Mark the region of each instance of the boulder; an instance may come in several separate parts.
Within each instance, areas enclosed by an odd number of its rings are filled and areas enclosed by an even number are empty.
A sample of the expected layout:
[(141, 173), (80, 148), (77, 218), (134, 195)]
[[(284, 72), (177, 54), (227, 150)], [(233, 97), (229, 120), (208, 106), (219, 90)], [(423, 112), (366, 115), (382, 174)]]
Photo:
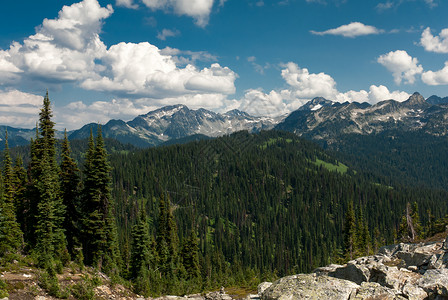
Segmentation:
[(328, 273), (328, 275), (336, 278), (348, 280), (353, 282), (359, 285), (363, 282), (365, 282), (369, 281), (370, 275), (370, 271), (365, 265), (359, 264), (354, 264), (353, 262), (349, 262), (349, 263), (341, 267), (336, 269), (335, 271)]
[(427, 270), (422, 277), (417, 283), (418, 286), (423, 289), (430, 295), (436, 295), (444, 297), (448, 297), (448, 269), (435, 269), (433, 270)]
[(380, 299), (385, 300), (406, 299), (402, 297), (398, 291), (385, 287), (384, 287), (377, 283), (373, 282), (363, 282), (357, 292), (355, 296), (351, 297), (350, 300), (361, 300)]
[(353, 282), (345, 280), (324, 275), (308, 274), (300, 274), (282, 278), (273, 283), (269, 288), (265, 290), (261, 297), (264, 300), (272, 300), (276, 299), (280, 300), (301, 299), (311, 299), (340, 300), (349, 299), (352, 294), (355, 295), (359, 286)]
[(413, 284), (406, 284), (403, 288), (403, 293), (409, 300), (413, 300), (426, 299), (428, 296), (424, 289)]
[(262, 295), (266, 289), (270, 287), (273, 284), (270, 282), (263, 282), (259, 284), (257, 288), (258, 295)]

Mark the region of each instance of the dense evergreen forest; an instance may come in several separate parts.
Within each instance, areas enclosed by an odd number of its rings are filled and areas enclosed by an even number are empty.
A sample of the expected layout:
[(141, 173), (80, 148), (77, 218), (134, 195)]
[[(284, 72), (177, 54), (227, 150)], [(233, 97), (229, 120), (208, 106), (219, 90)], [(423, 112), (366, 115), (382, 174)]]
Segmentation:
[[(54, 137), (54, 126), (48, 94), (39, 117), (39, 127), (29, 149), (23, 147), (16, 150), (14, 164), (8, 146), (4, 149), (0, 211), (0, 263), (4, 264), (27, 253), (45, 273), (46, 286), (58, 296), (55, 278), (57, 272), (71, 261), (96, 268), (118, 281), (130, 282), (136, 292), (146, 295), (174, 293), (183, 294), (226, 286), (253, 286), (263, 280), (294, 273), (309, 271), (316, 267), (372, 253), (383, 244), (412, 239), (437, 231), (443, 224), (433, 221), (448, 214), (447, 191), (386, 184), (379, 176), (372, 176), (363, 171), (349, 168), (315, 144), (288, 133), (270, 131), (253, 134), (242, 132), (214, 139), (142, 150), (124, 146), (112, 141), (107, 148), (100, 129), (86, 141), (69, 142), (66, 138), (58, 144)], [(407, 227), (405, 212), (413, 220), (412, 238)], [(20, 158), (27, 155), (26, 163)]]
[(358, 170), (363, 170), (373, 174), (381, 175), (375, 180), (384, 180), (388, 184), (396, 185), (397, 184), (410, 186), (414, 185), (440, 189), (447, 189), (448, 175), (448, 136), (434, 136), (421, 131), (403, 131), (393, 130), (370, 135), (350, 134), (341, 135), (331, 143), (319, 141), (322, 147), (333, 151), (331, 154), (346, 162), (352, 167)]

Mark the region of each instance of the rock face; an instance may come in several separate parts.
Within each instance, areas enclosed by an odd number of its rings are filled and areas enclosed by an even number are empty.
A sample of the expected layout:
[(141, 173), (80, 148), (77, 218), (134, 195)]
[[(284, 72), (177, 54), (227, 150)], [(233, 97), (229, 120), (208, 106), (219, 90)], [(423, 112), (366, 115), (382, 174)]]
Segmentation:
[(341, 135), (354, 133), (364, 135), (376, 134), (382, 132), (391, 130), (406, 131), (417, 131), (436, 136), (444, 136), (448, 134), (447, 126), (448, 108), (444, 99), (438, 100), (434, 96), (430, 102), (426, 101), (420, 94), (415, 93), (403, 102), (392, 100), (385, 100), (372, 105), (367, 103), (349, 102), (328, 104), (328, 100), (317, 98), (311, 101), (292, 113), (275, 127), (276, 129), (289, 131), (301, 136), (318, 140), (332, 140)]
[(260, 284), (259, 295), (262, 300), (311, 299), (405, 299), (448, 299), (448, 250), (443, 249), (443, 241), (424, 244), (400, 244), (382, 247), (378, 254), (353, 260), (344, 265), (332, 265), (316, 269), (313, 273), (295, 275), (282, 278), (271, 284), (265, 283)]

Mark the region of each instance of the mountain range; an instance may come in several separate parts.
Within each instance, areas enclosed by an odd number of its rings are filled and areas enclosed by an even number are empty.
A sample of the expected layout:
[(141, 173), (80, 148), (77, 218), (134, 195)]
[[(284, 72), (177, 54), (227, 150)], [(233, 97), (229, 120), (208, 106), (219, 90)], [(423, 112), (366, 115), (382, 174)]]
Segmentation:
[[(193, 110), (184, 105), (166, 106), (139, 116), (128, 122), (121, 120), (111, 120), (102, 126), (102, 132), (105, 137), (116, 139), (123, 143), (127, 143), (140, 147), (147, 147), (187, 140), (221, 136), (242, 130), (257, 132), (261, 130), (277, 129), (292, 132), (300, 136), (318, 140), (326, 140), (329, 144), (337, 137), (344, 134), (353, 133), (365, 135), (380, 133), (387, 130), (420, 131), (437, 136), (445, 136), (448, 132), (448, 97), (442, 98), (434, 95), (425, 100), (419, 93), (414, 93), (409, 99), (403, 102), (392, 100), (386, 100), (373, 105), (366, 103), (350, 102), (340, 103), (331, 101), (321, 97), (315, 98), (287, 116), (281, 116), (276, 118), (268, 117), (257, 117), (238, 110), (233, 110), (222, 114), (203, 109)], [(4, 126), (0, 126), (0, 147), (3, 147), (5, 130), (8, 130), (10, 146), (25, 145), (35, 136), (35, 129), (21, 129)], [(90, 123), (77, 130), (68, 132), (69, 139), (83, 139), (89, 137), (91, 129), (94, 133), (98, 127), (96, 123)], [(62, 138), (63, 132), (58, 132), (57, 137)]]

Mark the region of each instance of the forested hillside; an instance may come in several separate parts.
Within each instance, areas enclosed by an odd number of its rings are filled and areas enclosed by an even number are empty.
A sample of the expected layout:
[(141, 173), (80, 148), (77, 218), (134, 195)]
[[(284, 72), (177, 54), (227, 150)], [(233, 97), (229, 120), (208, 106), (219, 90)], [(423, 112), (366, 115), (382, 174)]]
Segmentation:
[(117, 214), (121, 245), (125, 250), (130, 243), (130, 233), (142, 202), (153, 225), (149, 227), (151, 236), (158, 236), (159, 199), (161, 195), (170, 201), (173, 213), (177, 221), (179, 238), (182, 242), (193, 232), (199, 236), (199, 242), (201, 274), (206, 285), (213, 286), (226, 285), (239, 282), (248, 276), (264, 277), (309, 271), (313, 268), (347, 258), (347, 245), (344, 241), (346, 216), (352, 202), (356, 235), (361, 236), (366, 247), (357, 251), (359, 255), (368, 253), (380, 244), (391, 243), (400, 238), (397, 233), (407, 202), (416, 202), (424, 225), (428, 224), (428, 211), (437, 217), (444, 216), (448, 207), (444, 200), (448, 196), (446, 192), (392, 187), (368, 180), (366, 176), (346, 168), (326, 154), (317, 146), (292, 134), (271, 131), (258, 134), (241, 132), (213, 140), (146, 150), (122, 155), (111, 155), (113, 169), (114, 197), (117, 202)]
[(358, 170), (363, 170), (370, 173), (379, 175), (382, 179), (387, 181), (387, 184), (411, 186), (425, 186), (430, 188), (443, 189), (447, 189), (448, 175), (448, 136), (433, 136), (420, 131), (408, 132), (394, 130), (370, 135), (350, 134), (340, 135), (330, 144), (324, 141), (319, 142), (328, 150), (333, 150), (332, 154), (342, 160), (347, 162), (350, 166)]

